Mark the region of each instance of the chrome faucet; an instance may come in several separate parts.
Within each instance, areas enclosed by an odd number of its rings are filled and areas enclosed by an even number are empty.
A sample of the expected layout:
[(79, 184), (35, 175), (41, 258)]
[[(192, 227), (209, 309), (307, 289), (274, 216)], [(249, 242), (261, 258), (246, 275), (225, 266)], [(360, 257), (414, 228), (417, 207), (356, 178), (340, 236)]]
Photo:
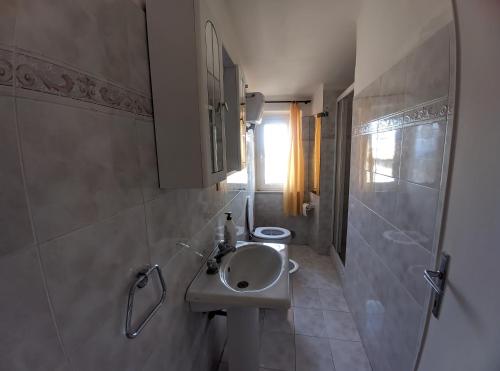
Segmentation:
[(214, 258), (219, 265), (223, 257), (229, 253), (233, 252), (237, 249), (235, 248), (237, 247), (229, 245), (227, 241), (223, 240), (218, 243), (217, 248), (218, 246), (218, 252), (215, 256)]
[(212, 258), (207, 260), (207, 274), (216, 274), (219, 270), (219, 266), (223, 257), (231, 252), (235, 252), (236, 248), (237, 247), (229, 245), (227, 241), (223, 240), (221, 240), (217, 245), (218, 251), (216, 255)]

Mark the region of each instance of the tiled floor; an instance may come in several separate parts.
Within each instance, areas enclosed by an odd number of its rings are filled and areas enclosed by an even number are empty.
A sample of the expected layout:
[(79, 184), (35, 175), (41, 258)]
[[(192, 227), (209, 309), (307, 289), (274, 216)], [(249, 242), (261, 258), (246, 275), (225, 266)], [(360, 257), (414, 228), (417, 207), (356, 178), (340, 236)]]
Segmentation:
[[(261, 330), (260, 371), (372, 371), (358, 333), (343, 294), (339, 278), (329, 257), (317, 255), (308, 246), (290, 246), (290, 257), (298, 261), (301, 269), (291, 276), (292, 296), (292, 307), (288, 310), (261, 310)], [(224, 356), (220, 371), (228, 369)]]

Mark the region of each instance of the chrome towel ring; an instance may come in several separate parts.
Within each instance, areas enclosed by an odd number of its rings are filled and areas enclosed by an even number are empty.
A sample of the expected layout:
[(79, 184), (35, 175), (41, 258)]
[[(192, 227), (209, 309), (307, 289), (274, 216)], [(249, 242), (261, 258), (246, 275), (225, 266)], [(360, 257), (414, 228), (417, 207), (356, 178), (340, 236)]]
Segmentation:
[[(157, 264), (153, 266), (148, 266), (142, 270), (137, 274), (137, 278), (130, 287), (127, 306), (125, 329), (126, 336), (130, 339), (137, 337), (147, 324), (157, 312), (166, 299), (166, 285), (160, 268)], [(142, 289), (149, 283), (149, 277), (153, 271), (156, 271), (162, 289), (162, 293), (159, 301), (137, 328), (133, 329), (131, 324), (133, 311), (134, 299), (135, 293), (137, 288)]]

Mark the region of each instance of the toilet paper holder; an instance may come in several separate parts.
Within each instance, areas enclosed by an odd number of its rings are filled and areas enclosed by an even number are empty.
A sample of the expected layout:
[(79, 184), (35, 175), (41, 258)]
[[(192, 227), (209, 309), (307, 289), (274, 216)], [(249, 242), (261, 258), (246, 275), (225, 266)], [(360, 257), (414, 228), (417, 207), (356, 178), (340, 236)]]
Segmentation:
[(311, 203), (303, 203), (302, 208), (302, 212), (303, 216), (308, 216), (309, 213), (313, 210), (314, 210), (314, 205)]

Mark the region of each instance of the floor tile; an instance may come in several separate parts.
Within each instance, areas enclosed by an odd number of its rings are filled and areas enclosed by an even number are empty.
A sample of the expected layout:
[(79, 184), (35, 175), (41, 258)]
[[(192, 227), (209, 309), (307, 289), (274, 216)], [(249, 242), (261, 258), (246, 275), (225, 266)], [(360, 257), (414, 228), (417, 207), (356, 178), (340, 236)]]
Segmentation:
[(299, 268), (299, 269), (292, 277), (292, 282), (294, 289), (297, 285), (315, 288), (336, 289), (340, 289), (341, 287), (340, 279), (339, 278), (335, 271), (320, 271), (307, 269), (303, 268)]
[(327, 337), (326, 326), (324, 318), (323, 311), (315, 309), (297, 308), (293, 308), (294, 314), (295, 333), (298, 334), (312, 336), (323, 337)]
[(332, 261), (330, 257), (328, 256), (312, 255), (314, 256), (305, 257), (301, 262), (303, 267), (310, 270), (316, 271), (335, 272), (335, 268)]
[(303, 267), (299, 267), (299, 270), (292, 275), (291, 278), (291, 283), (293, 288), (296, 288), (297, 286), (314, 287), (314, 283), (312, 275)]
[(318, 289), (318, 293), (320, 300), (322, 309), (342, 311), (349, 312), (349, 308), (346, 301), (341, 289)]
[(342, 289), (340, 278), (338, 274), (334, 270), (328, 271), (322, 271), (318, 270), (314, 272), (315, 274), (316, 288), (333, 289)]
[(331, 355), (329, 340), (328, 339), (296, 335), (296, 371), (335, 371)]
[(299, 260), (312, 257), (315, 253), (313, 251), (310, 247), (303, 245), (290, 245), (289, 248), (290, 253), (290, 257), (295, 260)]
[(293, 313), (291, 309), (266, 309), (265, 312), (262, 330), (264, 331), (271, 332), (280, 332), (293, 334), (294, 330)]
[(310, 308), (319, 309), (323, 309), (321, 303), (319, 294), (318, 289), (299, 285), (295, 285), (293, 292), (293, 298), (292, 303), (294, 307)]
[(324, 316), (328, 337), (335, 339), (342, 340), (352, 340), (356, 341), (360, 340), (358, 332), (356, 326), (352, 317), (350, 313), (337, 311), (324, 311)]
[(330, 340), (331, 350), (336, 371), (371, 371), (372, 369), (368, 360), (362, 343), (357, 341), (350, 341)]
[(269, 368), (274, 370), (291, 371), (295, 371), (295, 352), (294, 335), (277, 332), (264, 332), (261, 338), (260, 361), (260, 367)]

